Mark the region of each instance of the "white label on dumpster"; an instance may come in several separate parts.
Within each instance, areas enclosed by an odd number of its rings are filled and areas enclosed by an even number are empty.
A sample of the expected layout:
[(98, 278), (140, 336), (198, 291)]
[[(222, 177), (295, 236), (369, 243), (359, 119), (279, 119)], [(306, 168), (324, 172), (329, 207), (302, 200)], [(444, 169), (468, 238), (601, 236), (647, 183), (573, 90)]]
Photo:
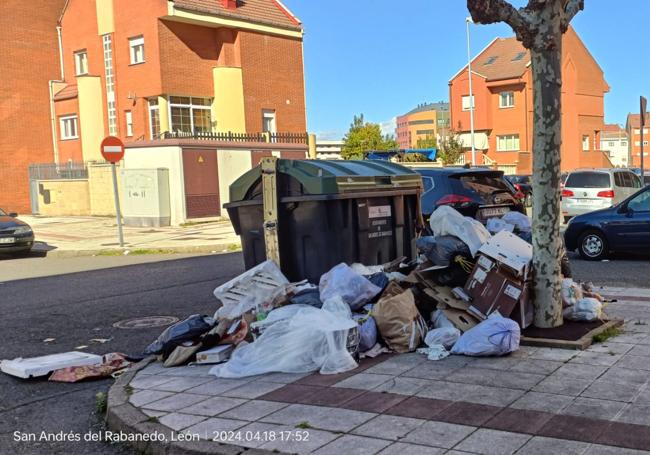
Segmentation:
[(474, 274), (474, 279), (480, 283), (483, 283), (485, 280), (487, 276), (487, 272), (480, 268), (477, 268)]
[(521, 295), (521, 290), (511, 285), (509, 285), (504, 289), (504, 294), (516, 300), (518, 300), (520, 295)]
[(481, 255), (477, 261), (478, 265), (479, 265), (485, 269), (489, 270), (492, 268), (493, 262), (485, 256)]
[(391, 216), (391, 205), (386, 205), (384, 206), (372, 206), (368, 207), (368, 214), (369, 218), (382, 218)]

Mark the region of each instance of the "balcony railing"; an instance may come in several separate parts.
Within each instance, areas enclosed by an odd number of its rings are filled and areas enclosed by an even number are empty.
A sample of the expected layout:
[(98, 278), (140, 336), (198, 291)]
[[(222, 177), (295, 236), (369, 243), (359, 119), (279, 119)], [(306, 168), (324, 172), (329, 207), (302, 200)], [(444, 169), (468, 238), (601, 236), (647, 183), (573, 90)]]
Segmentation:
[(187, 132), (175, 131), (173, 132), (163, 132), (160, 139), (188, 139), (235, 142), (281, 143), (301, 144), (308, 145), (308, 133), (271, 133), (267, 132), (257, 133), (210, 132)]

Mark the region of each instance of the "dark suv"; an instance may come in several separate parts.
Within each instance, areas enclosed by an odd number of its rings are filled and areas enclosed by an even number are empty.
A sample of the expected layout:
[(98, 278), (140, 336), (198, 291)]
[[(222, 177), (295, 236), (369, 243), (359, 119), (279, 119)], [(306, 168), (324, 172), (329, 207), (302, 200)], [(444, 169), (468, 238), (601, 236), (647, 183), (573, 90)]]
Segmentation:
[(515, 189), (522, 192), (526, 198), (524, 200), (526, 208), (532, 206), (532, 180), (530, 176), (526, 175), (509, 175), (505, 177), (515, 188)]
[(517, 211), (525, 214), (525, 209), (523, 203), (525, 196), (514, 188), (501, 171), (484, 168), (445, 167), (447, 168), (415, 168), (422, 176), (424, 188), (421, 200), (423, 214), (426, 220), (439, 205), (450, 205), (462, 214), (476, 219), (484, 223), (490, 218), (499, 217), (509, 211)]

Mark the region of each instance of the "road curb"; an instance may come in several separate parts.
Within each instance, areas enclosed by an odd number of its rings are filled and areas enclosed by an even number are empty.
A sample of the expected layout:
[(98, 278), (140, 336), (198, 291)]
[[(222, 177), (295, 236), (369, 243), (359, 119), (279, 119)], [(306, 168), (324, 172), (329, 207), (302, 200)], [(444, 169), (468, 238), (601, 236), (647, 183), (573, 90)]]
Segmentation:
[(160, 435), (160, 438), (154, 438), (150, 441), (139, 441), (127, 442), (139, 452), (154, 455), (261, 455), (282, 454), (282, 452), (248, 448), (208, 441), (172, 441), (172, 435), (179, 433), (151, 419), (129, 401), (130, 392), (128, 386), (138, 372), (156, 360), (155, 357), (151, 356), (132, 366), (127, 372), (120, 376), (110, 388), (108, 392), (106, 418), (106, 425), (111, 431), (132, 434)]
[(139, 246), (119, 248), (94, 249), (86, 250), (49, 250), (34, 248), (32, 254), (42, 254), (52, 258), (66, 258), (105, 255), (109, 256), (114, 255), (122, 255), (125, 251), (142, 250), (161, 250), (158, 252), (147, 253), (146, 255), (162, 254), (207, 253), (228, 253), (241, 251), (241, 249), (235, 250), (227, 249), (230, 244), (218, 245), (175, 246), (165, 247), (155, 247)]

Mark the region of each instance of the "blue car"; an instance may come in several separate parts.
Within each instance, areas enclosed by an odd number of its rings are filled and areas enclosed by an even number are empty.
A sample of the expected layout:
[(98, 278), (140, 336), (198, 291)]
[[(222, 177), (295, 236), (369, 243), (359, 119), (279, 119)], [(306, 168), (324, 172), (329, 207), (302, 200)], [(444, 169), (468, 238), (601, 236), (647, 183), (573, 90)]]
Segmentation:
[(577, 216), (571, 219), (564, 234), (566, 247), (569, 251), (577, 250), (584, 260), (600, 260), (606, 258), (611, 252), (625, 252), (650, 253), (650, 187), (645, 187), (623, 201), (609, 208), (603, 209)]

